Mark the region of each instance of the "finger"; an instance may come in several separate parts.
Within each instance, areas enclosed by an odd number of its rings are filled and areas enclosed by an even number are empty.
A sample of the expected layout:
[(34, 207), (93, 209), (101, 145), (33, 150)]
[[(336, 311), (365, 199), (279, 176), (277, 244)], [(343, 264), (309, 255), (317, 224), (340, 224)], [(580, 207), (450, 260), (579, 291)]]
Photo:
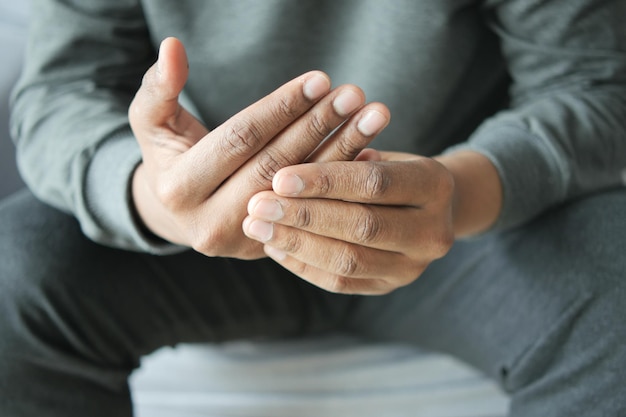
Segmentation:
[(355, 158), (355, 161), (381, 161), (382, 159), (382, 155), (380, 151), (373, 149), (369, 148), (365, 148), (367, 149), (363, 149)]
[(266, 245), (264, 248), (266, 255), (297, 276), (314, 285), (329, 292), (345, 294), (372, 295), (381, 295), (386, 294), (395, 289), (390, 283), (379, 279), (358, 279), (343, 277), (339, 275), (330, 273), (321, 269), (314, 267), (287, 255), (285, 253), (270, 246)]
[(384, 151), (379, 151), (379, 160), (386, 161), (411, 161), (416, 160), (421, 158), (414, 154), (402, 152)]
[(249, 237), (283, 252), (291, 257), (332, 274), (348, 278), (367, 279), (401, 280), (407, 278), (407, 274), (412, 275), (411, 268), (406, 267), (411, 260), (402, 254), (369, 248), (317, 235), (293, 228), (277, 224), (268, 223), (248, 216), (243, 223), (244, 234)]
[[(203, 198), (207, 196), (262, 149), (282, 131), (315, 105), (330, 89), (330, 79), (321, 71), (312, 71), (287, 83), (265, 97), (240, 112), (221, 125), (204, 138), (186, 154), (177, 175), (182, 179), (191, 181), (197, 186), (196, 193)], [(191, 171), (188, 167), (195, 167)]]
[(357, 86), (346, 85), (337, 88), (325, 97), (311, 109), (277, 135), (275, 139), (250, 160), (243, 170), (248, 176), (247, 182), (253, 183), (263, 189), (270, 189), (272, 180), (277, 171), (284, 167), (301, 163), (334, 131), (362, 106), (365, 100), (364, 94)]
[(167, 127), (179, 133), (188, 129), (192, 129), (192, 136), (200, 138), (208, 132), (190, 114), (182, 109), (178, 100), (180, 94), (188, 78), (188, 62), (184, 46), (177, 38), (167, 38), (161, 43), (158, 61), (146, 72), (141, 85), (130, 107), (129, 115), (133, 129), (138, 130), (146, 129), (153, 131), (155, 127)]
[[(283, 167), (301, 163), (325, 138), (363, 105), (365, 97), (362, 91), (356, 86), (346, 85), (334, 90), (323, 98), (311, 109), (277, 135), (267, 146), (260, 151), (225, 182), (213, 195), (219, 202), (219, 198), (232, 199), (234, 194), (244, 205), (251, 198), (254, 193), (271, 188), (272, 179), (277, 171)], [(233, 220), (241, 222), (242, 218)]]
[(423, 239), (429, 243), (433, 240), (424, 235), (433, 228), (420, 228), (422, 209), (405, 206), (404, 207), (358, 204), (335, 200), (311, 199), (292, 199), (280, 197), (272, 192), (262, 192), (252, 197), (248, 205), (248, 212), (253, 218), (292, 227), (323, 236), (367, 247), (389, 251), (404, 252), (408, 248), (414, 251)]
[(349, 120), (344, 123), (334, 134), (323, 142), (315, 152), (308, 157), (306, 161), (311, 162), (348, 161), (355, 159), (365, 147), (369, 145), (374, 138), (388, 125), (390, 118), (390, 113), (386, 106), (380, 103), (371, 103), (363, 108)]
[(398, 162), (372, 161), (332, 162), (317, 164), (305, 164), (287, 167), (279, 171), (276, 175), (273, 182), (273, 189), (278, 195), (293, 197), (334, 199), (371, 204), (419, 206), (429, 201), (438, 180), (433, 180), (433, 174), (424, 159)]

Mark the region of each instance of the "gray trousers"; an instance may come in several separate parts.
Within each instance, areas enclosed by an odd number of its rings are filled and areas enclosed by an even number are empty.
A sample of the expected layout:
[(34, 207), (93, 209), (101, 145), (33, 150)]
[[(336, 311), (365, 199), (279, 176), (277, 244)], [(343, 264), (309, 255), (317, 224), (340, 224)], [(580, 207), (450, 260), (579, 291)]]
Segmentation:
[(207, 257), (191, 252), (165, 257), (120, 251), (96, 245), (85, 238), (73, 218), (40, 203), (27, 191), (0, 202), (0, 415), (4, 417), (30, 416), (107, 417), (133, 415), (127, 379), (141, 357), (160, 347), (183, 342), (219, 342), (232, 339), (289, 338), (340, 330), (379, 340), (399, 341), (452, 354), (484, 371), (512, 395), (510, 415), (517, 417), (626, 416), (626, 189), (620, 189), (592, 196), (555, 209), (521, 229), (456, 243), (448, 256), (432, 264), (422, 277), (409, 286), (380, 297), (333, 295), (311, 286), (267, 260), (250, 262)]

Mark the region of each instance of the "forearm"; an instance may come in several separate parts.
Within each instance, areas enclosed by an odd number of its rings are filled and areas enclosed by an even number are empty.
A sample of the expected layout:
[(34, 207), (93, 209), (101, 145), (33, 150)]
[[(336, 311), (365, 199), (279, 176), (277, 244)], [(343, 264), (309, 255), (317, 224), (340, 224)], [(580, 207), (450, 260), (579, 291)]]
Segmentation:
[(460, 238), (480, 233), (485, 231), (496, 222), (502, 207), (502, 185), (497, 170), (487, 157), (474, 151), (462, 150), (434, 158), (447, 168), (453, 176), (454, 182), (453, 213), (453, 225), (455, 237)]
[[(38, 1), (34, 3), (30, 33), (30, 47), (26, 53), (24, 73), (14, 93), (12, 107), (12, 127), (22, 173), (27, 183), (41, 199), (76, 216), (85, 234), (93, 240), (103, 244), (132, 250), (161, 251), (144, 238), (134, 221), (130, 203), (130, 181), (133, 170), (142, 158), (128, 123), (128, 106), (145, 70), (154, 59), (154, 53), (139, 5), (128, 2), (74, 1)], [(64, 22), (51, 30), (51, 22)]]
[[(624, 184), (623, 173), (626, 166), (626, 113), (625, 87), (626, 63), (623, 52), (626, 47), (626, 34), (617, 20), (609, 20), (605, 16), (622, 16), (626, 10), (625, 2), (601, 2), (597, 0), (572, 0), (566, 9), (563, 2), (542, 2), (540, 6), (521, 0), (484, 2), (489, 10), (487, 23), (500, 37), (502, 49), (512, 81), (510, 89), (510, 106), (484, 121), (466, 141), (447, 150), (447, 154), (463, 151), (472, 151), (485, 155), (497, 170), (501, 183), (502, 197), (500, 213), (490, 229), (505, 230), (522, 225), (548, 209), (572, 199)], [(455, 175), (462, 182), (470, 181), (464, 176)], [(559, 24), (545, 25), (551, 18)]]

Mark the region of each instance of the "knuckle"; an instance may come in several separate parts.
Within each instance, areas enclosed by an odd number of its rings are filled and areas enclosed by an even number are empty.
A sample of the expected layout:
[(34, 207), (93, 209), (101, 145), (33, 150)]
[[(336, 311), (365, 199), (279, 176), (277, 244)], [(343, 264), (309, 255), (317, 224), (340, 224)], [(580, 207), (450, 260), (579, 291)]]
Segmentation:
[(184, 187), (181, 182), (169, 180), (161, 180), (156, 183), (155, 190), (155, 196), (161, 204), (169, 210), (175, 212), (179, 211), (185, 208), (187, 202), (185, 196), (185, 192)]
[(359, 259), (359, 255), (353, 247), (346, 245), (341, 252), (336, 261), (335, 269), (338, 275), (347, 277), (354, 276), (359, 270), (360, 264)]
[(302, 262), (296, 262), (295, 264), (290, 267), (290, 269), (295, 275), (303, 277), (308, 275), (309, 271), (309, 267), (306, 263)]
[(396, 288), (400, 288), (409, 285), (418, 279), (424, 272), (427, 268), (430, 262), (422, 260), (413, 259), (408, 261), (404, 270), (405, 272), (399, 275), (399, 280), (396, 285)]
[(244, 121), (236, 121), (226, 129), (223, 139), (220, 143), (222, 149), (220, 149), (224, 154), (237, 159), (243, 157), (250, 157), (263, 142), (263, 136), (258, 127), (252, 123)]
[(398, 288), (408, 285), (418, 278), (423, 270), (422, 262), (416, 260), (408, 259), (404, 262), (405, 266), (402, 269), (400, 273), (395, 277), (395, 287)]
[(357, 223), (355, 233), (354, 231), (356, 242), (363, 245), (371, 244), (379, 240), (383, 229), (381, 219), (371, 208), (365, 207), (365, 212), (360, 217), (361, 220)]
[(453, 234), (448, 232), (444, 232), (439, 234), (434, 240), (432, 245), (433, 255), (437, 258), (442, 258), (448, 253), (452, 246), (454, 242), (454, 238)]
[(284, 239), (282, 249), (288, 253), (292, 254), (300, 252), (302, 247), (303, 243), (301, 239), (297, 233), (289, 233)]
[(145, 72), (142, 77), (140, 86), (137, 94), (146, 94), (151, 96), (156, 93), (155, 78), (156, 73), (153, 68)]
[(276, 121), (281, 124), (295, 120), (300, 114), (297, 101), (292, 95), (287, 95), (287, 94), (278, 98), (274, 112)]
[(392, 292), (399, 287), (399, 286), (392, 283), (388, 281), (381, 279), (377, 279), (372, 282), (373, 287), (371, 293), (375, 295), (384, 295), (388, 294)]
[(333, 275), (328, 279), (328, 283), (324, 286), (326, 290), (330, 292), (339, 294), (348, 292), (350, 285), (350, 279), (344, 276), (337, 275)]
[(428, 173), (433, 180), (429, 181), (430, 186), (427, 191), (431, 193), (439, 201), (446, 201), (450, 199), (454, 193), (455, 185), (454, 179), (451, 173), (439, 162), (431, 158), (424, 158), (415, 162), (421, 166), (421, 171)]
[(252, 171), (252, 178), (260, 187), (266, 187), (271, 184), (276, 173), (282, 168), (289, 165), (288, 158), (282, 156), (275, 152), (266, 149), (264, 152), (260, 153), (259, 158)]
[[(455, 182), (453, 177), (451, 173), (446, 169), (444, 169), (444, 173), (438, 176), (438, 180), (435, 185), (436, 187), (435, 192), (436, 190), (437, 195), (444, 197), (446, 201), (451, 198), (454, 193), (455, 186)], [(438, 164), (439, 169), (441, 169), (441, 165), (437, 162), (433, 160), (433, 164)]]
[(222, 227), (211, 225), (212, 226), (200, 228), (195, 226), (193, 233), (193, 237), (191, 247), (196, 251), (210, 257), (214, 257), (220, 255), (220, 245), (225, 243), (226, 233)]
[(210, 252), (211, 246), (209, 243), (209, 239), (200, 239), (198, 235), (194, 233), (194, 235), (190, 242), (190, 244), (191, 248), (195, 251), (203, 254), (207, 256), (210, 256)]
[(308, 228), (311, 223), (311, 212), (309, 207), (304, 203), (297, 209), (294, 221), (294, 226), (297, 228)]
[(337, 153), (337, 159), (340, 160), (350, 161), (354, 159), (358, 153), (364, 146), (360, 143), (354, 143), (350, 142), (344, 138), (337, 139), (334, 144), (334, 147)]
[(323, 172), (314, 177), (313, 186), (317, 193), (322, 196), (326, 195), (330, 192), (332, 188), (330, 176)]
[(143, 75), (139, 89), (136, 94), (134, 98), (142, 98), (141, 102), (145, 102), (145, 100), (154, 100), (159, 101), (163, 99), (164, 93), (164, 86), (158, 82), (156, 75), (156, 71), (150, 69)]
[(195, 251), (203, 254), (206, 256), (210, 257), (212, 256), (212, 252), (211, 251), (212, 247), (208, 244), (208, 241), (200, 240), (195, 240), (191, 242), (191, 248)]
[(333, 129), (329, 124), (327, 120), (321, 115), (314, 112), (309, 119), (309, 123), (307, 125), (307, 130), (310, 137), (317, 139), (323, 139), (327, 137), (331, 133)]
[(389, 186), (389, 181), (382, 166), (377, 163), (369, 163), (369, 168), (366, 177), (365, 176), (364, 189), (365, 197), (372, 200), (379, 200), (384, 196)]

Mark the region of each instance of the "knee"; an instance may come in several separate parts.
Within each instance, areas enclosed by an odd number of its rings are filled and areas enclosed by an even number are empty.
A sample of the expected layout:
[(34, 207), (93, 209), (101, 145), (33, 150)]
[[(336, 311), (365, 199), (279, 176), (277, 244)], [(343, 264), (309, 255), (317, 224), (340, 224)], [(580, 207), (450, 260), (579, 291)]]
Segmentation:
[(80, 233), (78, 226), (72, 217), (58, 211), (40, 202), (28, 191), (24, 191), (0, 202), (0, 283), (5, 291), (10, 290), (16, 290), (21, 287), (43, 284), (42, 280), (57, 280), (66, 273), (65, 268), (72, 239)]
[(626, 378), (626, 352), (622, 346), (626, 338), (626, 327), (622, 324), (626, 313), (626, 222), (623, 217), (626, 212), (626, 189), (618, 189), (590, 196), (570, 203), (547, 213), (521, 230), (511, 233), (504, 246), (508, 260), (513, 259), (516, 271), (523, 273), (525, 285), (535, 290), (529, 303), (537, 304), (539, 299), (544, 309), (578, 306), (559, 328), (543, 340), (545, 351), (561, 352), (572, 347), (577, 353), (571, 360), (587, 358), (590, 364), (609, 363), (621, 372), (613, 372), (611, 376), (624, 387)]
[(513, 233), (513, 238), (509, 240), (508, 254), (514, 259), (522, 259), (528, 265), (520, 268), (526, 268), (547, 279), (551, 276), (569, 280), (572, 285), (579, 285), (585, 290), (591, 292), (603, 291), (619, 287), (624, 289), (624, 276), (626, 269), (626, 222), (623, 217), (626, 212), (626, 189), (622, 188), (593, 195), (567, 204), (549, 212), (519, 231)]
[(32, 326), (36, 316), (42, 314), (42, 309), (45, 304), (46, 287), (63, 274), (58, 268), (62, 263), (53, 251), (60, 247), (53, 242), (51, 230), (59, 225), (59, 221), (64, 215), (40, 203), (28, 192), (24, 191), (0, 202), (0, 334), (2, 334), (0, 345), (16, 344), (18, 333), (25, 341), (24, 332)]
[(81, 303), (81, 285), (87, 275), (77, 265), (88, 250), (89, 242), (83, 237), (77, 224), (73, 218), (39, 202), (30, 193), (25, 191), (0, 202), (0, 335), (0, 346), (3, 353), (40, 351), (45, 346), (51, 347), (69, 346), (66, 331), (74, 326), (68, 313)]
[(513, 393), (512, 415), (582, 415), (589, 416), (622, 415), (626, 409), (626, 351), (623, 344), (626, 339), (626, 328), (623, 324), (623, 319), (626, 314), (624, 284), (614, 288), (605, 288), (587, 294), (587, 298), (568, 311), (525, 351), (522, 356), (516, 358), (503, 384)]
[(38, 352), (53, 357), (55, 353), (67, 357), (87, 358), (109, 364), (127, 364), (136, 362), (134, 333), (124, 326), (135, 289), (142, 284), (136, 278), (146, 273), (143, 258), (131, 253), (104, 247), (89, 241), (82, 233), (78, 224), (74, 218), (39, 202), (30, 193), (24, 192), (0, 203), (0, 352), (17, 351)]
[(626, 214), (626, 187), (601, 193), (576, 201), (555, 212), (550, 221), (556, 225), (561, 240), (560, 245), (570, 253), (572, 262), (594, 277), (602, 276), (618, 278), (622, 283), (626, 267), (626, 223), (624, 215)]

